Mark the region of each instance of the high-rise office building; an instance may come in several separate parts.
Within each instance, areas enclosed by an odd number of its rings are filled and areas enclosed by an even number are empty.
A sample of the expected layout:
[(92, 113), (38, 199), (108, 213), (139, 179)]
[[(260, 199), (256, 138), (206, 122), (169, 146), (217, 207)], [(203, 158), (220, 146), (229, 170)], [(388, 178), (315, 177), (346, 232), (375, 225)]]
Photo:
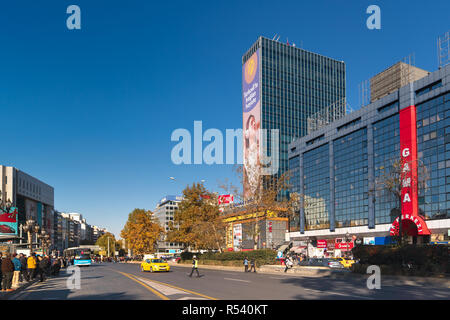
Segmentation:
[[(279, 176), (288, 170), (288, 145), (294, 140), (307, 134), (308, 119), (328, 108), (335, 119), (345, 115), (345, 65), (343, 61), (339, 61), (286, 44), (265, 38), (261, 36), (242, 57), (243, 111), (243, 141), (244, 173), (244, 191), (245, 197), (250, 198), (256, 189), (260, 163), (266, 169), (266, 174)], [(271, 135), (273, 129), (279, 129), (279, 140), (274, 139), (272, 144)], [(271, 162), (265, 162), (263, 155), (271, 157)], [(276, 148), (274, 144), (278, 144), (278, 153)]]
[[(168, 195), (160, 200), (156, 207), (154, 211), (154, 216), (158, 222), (165, 232), (169, 232), (169, 226), (170, 222), (175, 223), (175, 214), (178, 209), (179, 204), (183, 198), (179, 196)], [(184, 246), (180, 243), (176, 243), (167, 241), (167, 235), (163, 235), (157, 242), (157, 253), (164, 254), (176, 254), (180, 253)], [(175, 227), (179, 227), (176, 224)]]

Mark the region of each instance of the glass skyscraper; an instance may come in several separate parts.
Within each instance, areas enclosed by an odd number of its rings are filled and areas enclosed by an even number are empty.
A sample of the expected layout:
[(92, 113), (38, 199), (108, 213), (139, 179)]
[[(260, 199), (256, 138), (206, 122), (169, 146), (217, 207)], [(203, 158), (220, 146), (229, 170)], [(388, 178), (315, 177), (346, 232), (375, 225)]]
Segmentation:
[[(283, 43), (265, 38), (261, 36), (242, 57), (243, 72), (243, 113), (244, 149), (244, 168), (248, 171), (258, 158), (254, 150), (252, 155), (252, 142), (248, 138), (250, 128), (266, 129), (267, 145), (263, 147), (264, 143), (256, 140), (254, 144), (256, 150), (260, 147), (260, 151), (270, 156), (271, 151), (270, 129), (279, 129), (279, 151), (278, 176), (288, 170), (288, 146), (293, 140), (308, 134), (308, 119), (321, 112), (327, 112), (327, 108), (339, 101), (344, 101), (344, 104), (339, 104), (340, 114), (345, 115), (345, 95), (346, 86), (345, 63)], [(252, 180), (249, 175), (247, 182), (251, 186)], [(263, 131), (259, 137), (262, 138)]]

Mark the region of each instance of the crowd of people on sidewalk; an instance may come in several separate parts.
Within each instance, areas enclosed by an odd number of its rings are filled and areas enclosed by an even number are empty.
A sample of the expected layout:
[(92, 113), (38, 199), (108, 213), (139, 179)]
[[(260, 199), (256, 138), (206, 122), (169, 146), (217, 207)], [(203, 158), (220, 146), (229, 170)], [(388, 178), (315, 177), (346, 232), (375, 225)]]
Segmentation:
[(61, 268), (65, 268), (69, 262), (66, 258), (46, 255), (40, 256), (33, 253), (28, 257), (21, 252), (18, 256), (16, 253), (12, 254), (8, 253), (3, 257), (3, 253), (0, 253), (0, 268), (1, 290), (2, 292), (13, 291), (18, 288), (20, 284), (26, 281), (29, 282), (38, 278), (41, 282), (45, 281), (48, 276), (58, 276)]

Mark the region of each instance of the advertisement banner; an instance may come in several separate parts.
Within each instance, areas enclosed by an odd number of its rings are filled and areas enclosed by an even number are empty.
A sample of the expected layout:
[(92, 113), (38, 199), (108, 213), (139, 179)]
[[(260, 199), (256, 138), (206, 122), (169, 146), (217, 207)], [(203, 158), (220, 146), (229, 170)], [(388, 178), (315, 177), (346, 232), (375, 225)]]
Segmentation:
[(255, 194), (259, 178), (260, 150), (260, 126), (261, 108), (260, 93), (261, 91), (259, 78), (260, 76), (260, 50), (258, 49), (246, 62), (242, 68), (242, 78), (243, 122), (243, 144), (244, 190), (244, 198), (250, 198)]
[(364, 237), (363, 240), (363, 244), (366, 245), (375, 245), (375, 237)]
[(233, 249), (233, 243), (234, 245), (233, 238), (233, 226), (230, 224), (228, 224), (226, 228), (226, 244), (228, 249)]
[(5, 236), (5, 235), (12, 236), (17, 236), (18, 232), (18, 212), (16, 207), (12, 207), (8, 212), (3, 212), (5, 213), (0, 214), (0, 235)]
[(234, 198), (233, 195), (219, 195), (218, 198), (218, 203), (219, 205), (224, 204), (230, 204), (234, 202)]
[(241, 248), (242, 240), (242, 224), (237, 224), (233, 225), (233, 242), (234, 250), (238, 250)]

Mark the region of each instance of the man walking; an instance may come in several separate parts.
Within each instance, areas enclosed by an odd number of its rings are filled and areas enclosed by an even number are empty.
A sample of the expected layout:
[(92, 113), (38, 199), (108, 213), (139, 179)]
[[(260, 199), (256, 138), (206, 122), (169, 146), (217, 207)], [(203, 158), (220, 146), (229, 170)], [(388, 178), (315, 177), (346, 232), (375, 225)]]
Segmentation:
[(247, 256), (246, 258), (245, 256), (244, 261), (243, 263), (245, 268), (244, 272), (248, 272), (248, 264), (249, 262)]
[(2, 291), (13, 291), (12, 287), (11, 289), (12, 284), (12, 280), (14, 269), (14, 265), (11, 259), (11, 255), (8, 253), (2, 262), (1, 269), (3, 277), (2, 282)]
[(198, 260), (196, 256), (194, 254), (193, 259), (193, 264), (191, 272), (189, 276), (190, 277), (192, 277), (192, 274), (194, 273), (194, 269), (196, 271), (197, 275), (197, 277), (200, 277), (198, 269)]
[(27, 263), (28, 271), (28, 275), (30, 279), (35, 279), (36, 275), (37, 262), (35, 253), (33, 252), (29, 258), (28, 256)]
[(256, 273), (255, 263), (255, 259), (253, 257), (250, 261), (250, 271), (248, 272), (252, 272), (252, 270)]
[(18, 254), (14, 253), (12, 263), (13, 261), (14, 269), (12, 282), (12, 286), (15, 290), (19, 285), (19, 280), (21, 268), (21, 263), (19, 259), (18, 260), (17, 255)]

